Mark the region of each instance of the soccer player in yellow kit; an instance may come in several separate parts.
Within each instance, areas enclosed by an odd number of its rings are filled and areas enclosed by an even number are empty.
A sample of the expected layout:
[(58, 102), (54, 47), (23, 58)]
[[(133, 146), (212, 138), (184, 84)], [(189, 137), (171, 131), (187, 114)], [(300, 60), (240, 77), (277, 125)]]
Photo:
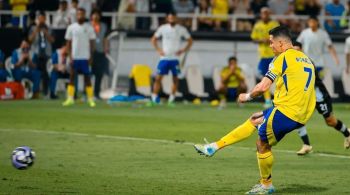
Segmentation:
[(274, 160), (271, 147), (276, 144), (288, 133), (295, 129), (302, 127), (310, 118), (313, 113), (316, 103), (315, 86), (315, 71), (314, 66), (311, 61), (305, 54), (300, 51), (294, 50), (291, 39), (291, 34), (288, 27), (280, 26), (273, 29), (269, 32), (270, 38), (270, 45), (276, 56), (271, 65), (270, 69), (260, 83), (256, 85), (250, 93), (243, 93), (239, 95), (238, 101), (242, 103), (249, 101), (261, 95), (270, 88), (273, 82), (276, 82), (276, 86), (274, 102), (274, 106), (263, 111), (253, 114), (249, 119), (216, 142), (204, 144), (205, 145), (198, 144), (194, 145), (195, 149), (201, 154), (207, 156), (213, 156), (219, 150), (229, 145), (236, 143), (245, 139), (252, 135), (258, 129), (259, 138), (256, 143), (257, 147), (257, 156), (261, 179), (259, 184), (256, 185), (245, 194), (272, 194), (275, 190), (272, 184), (272, 177), (271, 177), (273, 161)]
[[(272, 50), (269, 46), (269, 31), (274, 28), (280, 25), (277, 21), (271, 20), (270, 15), (270, 10), (265, 7), (261, 9), (260, 14), (260, 18), (261, 18), (254, 26), (251, 35), (252, 40), (258, 44), (258, 50), (260, 58), (259, 65), (258, 63), (258, 68), (259, 74), (263, 77), (267, 72), (269, 68), (269, 65), (274, 57), (274, 54)], [(271, 96), (270, 91), (267, 91), (263, 94), (265, 101), (264, 107), (267, 108), (271, 106), (272, 106), (271, 101)]]

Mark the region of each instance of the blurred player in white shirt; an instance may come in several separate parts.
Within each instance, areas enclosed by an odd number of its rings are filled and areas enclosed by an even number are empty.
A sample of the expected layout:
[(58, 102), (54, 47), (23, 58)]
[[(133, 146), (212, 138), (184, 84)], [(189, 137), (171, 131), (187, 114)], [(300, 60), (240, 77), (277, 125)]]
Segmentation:
[(308, 24), (309, 28), (303, 30), (299, 36), (298, 35), (297, 41), (301, 43), (303, 46), (303, 50), (306, 55), (313, 60), (313, 61), (316, 66), (316, 68), (320, 75), (321, 80), (322, 78), (322, 71), (325, 65), (324, 54), (324, 49), (327, 47), (337, 66), (338, 64), (339, 66), (339, 59), (336, 52), (329, 35), (325, 30), (319, 28), (319, 22), (317, 18), (312, 16), (308, 19)]
[(74, 85), (74, 79), (76, 74), (84, 74), (84, 80), (86, 88), (86, 92), (88, 103), (90, 107), (95, 107), (93, 91), (91, 84), (90, 74), (89, 63), (91, 63), (92, 54), (94, 49), (94, 45), (96, 37), (96, 35), (92, 27), (89, 23), (85, 22), (85, 10), (81, 7), (77, 12), (77, 23), (71, 24), (67, 29), (65, 37), (67, 41), (68, 52), (71, 60), (70, 82), (67, 89), (67, 100), (63, 104), (63, 106), (69, 106), (74, 104), (74, 94), (75, 90)]
[[(157, 103), (157, 97), (160, 90), (161, 85), (161, 81), (164, 75), (167, 75), (171, 70), (173, 77), (173, 84), (171, 93), (168, 100), (168, 105), (174, 106), (175, 94), (177, 90), (179, 80), (177, 76), (180, 72), (179, 61), (179, 56), (184, 53), (188, 51), (192, 45), (192, 39), (189, 33), (186, 28), (178, 24), (177, 23), (177, 19), (175, 13), (171, 13), (167, 15), (167, 23), (159, 27), (151, 39), (153, 45), (160, 56), (160, 60), (157, 69), (157, 74), (153, 88), (152, 101), (150, 105)], [(157, 39), (159, 39), (162, 38), (162, 47), (158, 47)], [(187, 42), (185, 47), (182, 48), (181, 45), (183, 38)]]
[(346, 63), (346, 73), (349, 74), (350, 74), (350, 36), (346, 38), (345, 45)]

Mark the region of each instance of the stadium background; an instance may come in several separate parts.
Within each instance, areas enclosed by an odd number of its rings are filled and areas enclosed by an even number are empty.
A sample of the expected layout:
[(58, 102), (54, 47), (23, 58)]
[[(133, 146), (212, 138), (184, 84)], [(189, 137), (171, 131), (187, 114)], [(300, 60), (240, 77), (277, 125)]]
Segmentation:
[[(97, 107), (92, 109), (80, 103), (73, 107), (63, 108), (60, 100), (47, 100), (43, 98), (39, 100), (13, 101), (0, 101), (0, 194), (187, 194), (243, 194), (258, 178), (254, 146), (255, 136), (233, 147), (228, 148), (214, 158), (208, 159), (199, 158), (192, 147), (193, 143), (202, 142), (202, 138), (206, 137), (211, 141), (219, 138), (248, 117), (252, 113), (263, 108), (261, 103), (253, 103), (241, 108), (232, 103), (223, 111), (205, 104), (199, 105), (178, 104), (174, 109), (163, 106), (147, 108), (139, 104), (129, 103), (117, 105), (110, 105), (100, 101)], [(275, 184), (279, 194), (349, 194), (348, 179), (349, 151), (343, 149), (343, 137), (337, 132), (326, 126), (321, 116), (315, 113), (308, 125), (310, 138), (313, 143), (314, 153), (304, 157), (298, 157), (295, 153), (301, 145), (301, 141), (296, 132), (290, 135), (276, 147), (276, 163)], [(197, 65), (204, 75), (206, 87), (212, 85), (212, 71), (214, 66), (225, 66), (228, 56), (237, 55), (240, 63), (246, 63), (255, 74), (258, 58), (255, 45), (250, 41), (250, 33), (229, 29), (221, 32), (213, 31), (191, 31), (195, 41), (187, 60), (187, 65)], [(129, 88), (128, 75), (134, 63), (144, 63), (150, 65), (154, 71), (158, 57), (148, 40), (155, 29), (124, 29), (117, 25), (118, 0), (98, 0), (97, 4), (105, 13), (104, 20), (114, 32), (126, 32), (126, 37), (118, 59), (119, 34), (111, 39), (111, 56), (118, 61), (118, 89), (125, 90)], [(341, 75), (345, 66), (344, 41), (348, 34), (346, 28), (330, 34), (341, 61), (341, 67), (334, 66), (327, 52), (327, 65), (330, 69), (335, 83), (335, 91), (340, 96), (334, 100), (344, 102), (335, 105), (334, 109), (337, 116), (349, 125), (350, 117), (349, 97), (345, 95)], [(2, 0), (0, 39), (1, 47), (7, 58), (25, 36), (25, 29), (11, 26), (11, 10), (7, 0)], [(31, 169), (24, 171), (15, 170), (10, 163), (9, 156), (14, 148), (22, 145), (29, 145), (37, 152), (37, 160)], [(27, 10), (34, 13), (41, 8), (53, 16), (60, 1), (51, 0), (34, 0)], [(164, 4), (171, 5), (171, 0), (156, 0), (149, 3), (162, 5), (153, 7), (149, 14), (163, 12)], [(52, 46), (57, 49), (62, 44), (64, 29), (55, 29), (56, 42)], [(297, 17), (304, 22), (309, 16), (296, 14), (296, 16), (274, 15), (273, 18)], [(322, 21), (326, 18), (323, 6), (319, 17)], [(112, 75), (110, 75), (108, 87), (112, 86)], [(255, 14), (241, 17), (256, 18)], [(143, 15), (138, 13), (128, 13), (132, 16)], [(320, 4), (324, 6), (327, 0), (321, 0)], [(345, 7), (348, 1), (340, 1)], [(231, 14), (232, 19), (239, 15)], [(178, 14), (180, 18), (187, 15)], [(124, 1), (132, 3), (136, 1)]]
[[(194, 65), (199, 68), (204, 77), (205, 83), (205, 91), (210, 92), (214, 90), (212, 84), (213, 72), (216, 66), (220, 68), (226, 65), (228, 57), (234, 55), (238, 56), (239, 64), (244, 64), (248, 72), (258, 77), (257, 64), (259, 60), (255, 44), (250, 40), (250, 31), (237, 29), (237, 21), (244, 19), (249, 20), (252, 25), (258, 18), (258, 12), (254, 10), (254, 4), (270, 5), (269, 1), (249, 1), (249, 6), (243, 10), (249, 14), (242, 14), (241, 7), (233, 7), (235, 1), (230, 1), (228, 12), (221, 15), (212, 15), (209, 10), (207, 14), (213, 18), (230, 17), (229, 24), (225, 26), (219, 31), (214, 29), (202, 30), (198, 20), (203, 13), (199, 13), (200, 1), (184, 1), (182, 7), (177, 8), (176, 4), (180, 1), (134, 1), (130, 0), (116, 1), (101, 0), (96, 2), (95, 6), (103, 12), (103, 20), (108, 26), (112, 35), (109, 40), (111, 46), (110, 55), (118, 65), (118, 89), (125, 92), (130, 86), (128, 77), (134, 64), (145, 64), (151, 67), (154, 76), (158, 58), (149, 41), (154, 30), (163, 20), (164, 14), (170, 10), (177, 11), (180, 20), (191, 20), (189, 27), (195, 42), (185, 61), (185, 67)], [(344, 42), (348, 35), (348, 27), (345, 26), (335, 32), (329, 32), (336, 48), (340, 61), (340, 67), (335, 66), (328, 52), (325, 53), (327, 72), (332, 75), (332, 82), (326, 85), (333, 96), (336, 101), (345, 101), (349, 99), (344, 89), (342, 75), (345, 66)], [(8, 58), (12, 51), (17, 48), (28, 30), (25, 26), (11, 26), (11, 11), (4, 11), (11, 9), (11, 4), (5, 0), (2, 4), (1, 19), (0, 42), (7, 46), (1, 48)], [(22, 13), (28, 18), (34, 17), (38, 10), (46, 10), (47, 24), (51, 25), (56, 40), (52, 45), (54, 49), (58, 48), (63, 44), (65, 30), (52, 26), (53, 21), (60, 1), (29, 1), (27, 11)], [(296, 37), (302, 29), (306, 27), (307, 11), (296, 10), (301, 1), (289, 1), (288, 4), (291, 10), (286, 14), (272, 15), (273, 19), (283, 21), (286, 25), (290, 25)], [(331, 1), (319, 1), (319, 16), (321, 27), (327, 18), (344, 19), (344, 16), (330, 16), (325, 14), (325, 5)], [(112, 81), (114, 66), (110, 65), (110, 74), (105, 88), (112, 85)], [(118, 51), (120, 36), (123, 33), (123, 43)], [(141, 26), (137, 23), (143, 19), (149, 25)], [(287, 2), (272, 1), (272, 5), (285, 4)], [(181, 89), (186, 89), (186, 82), (181, 82)], [(347, 1), (339, 1), (347, 9)], [(293, 27), (293, 23), (298, 23), (298, 27)], [(186, 10), (186, 6), (191, 5), (192, 7)]]

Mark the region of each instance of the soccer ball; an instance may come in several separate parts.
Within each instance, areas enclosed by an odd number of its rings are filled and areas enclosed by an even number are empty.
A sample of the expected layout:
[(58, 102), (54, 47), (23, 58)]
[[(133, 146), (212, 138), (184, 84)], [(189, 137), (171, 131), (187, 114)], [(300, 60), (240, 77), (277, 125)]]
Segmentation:
[(18, 147), (13, 151), (12, 156), (12, 162), (13, 166), (17, 169), (23, 170), (28, 168), (33, 165), (35, 157), (35, 153), (30, 147), (26, 146), (20, 146), (22, 147)]

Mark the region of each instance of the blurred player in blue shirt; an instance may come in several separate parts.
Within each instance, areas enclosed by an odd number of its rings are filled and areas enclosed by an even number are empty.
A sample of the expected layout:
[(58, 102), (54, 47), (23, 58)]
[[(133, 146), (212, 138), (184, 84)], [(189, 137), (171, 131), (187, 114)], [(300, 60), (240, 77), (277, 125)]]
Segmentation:
[(5, 56), (3, 52), (0, 49), (0, 82), (6, 82), (7, 78), (9, 75), (6, 69), (5, 68), (4, 64), (5, 60)]
[(11, 59), (11, 63), (14, 65), (14, 69), (12, 69), (12, 73), (14, 78), (16, 82), (21, 82), (23, 78), (26, 78), (33, 82), (33, 99), (35, 99), (39, 98), (39, 90), (41, 75), (40, 77), (40, 72), (37, 68), (37, 56), (33, 53), (30, 50), (30, 45), (28, 41), (24, 39), (21, 43), (20, 48), (17, 49), (13, 51)]
[(69, 67), (70, 69), (69, 62), (69, 58), (66, 45), (64, 45), (59, 49), (58, 49), (53, 53), (51, 57), (52, 65), (52, 70), (50, 76), (50, 85), (49, 83), (50, 89), (50, 98), (52, 99), (56, 99), (58, 98), (56, 94), (56, 87), (57, 81), (60, 77), (61, 78), (69, 79)]

